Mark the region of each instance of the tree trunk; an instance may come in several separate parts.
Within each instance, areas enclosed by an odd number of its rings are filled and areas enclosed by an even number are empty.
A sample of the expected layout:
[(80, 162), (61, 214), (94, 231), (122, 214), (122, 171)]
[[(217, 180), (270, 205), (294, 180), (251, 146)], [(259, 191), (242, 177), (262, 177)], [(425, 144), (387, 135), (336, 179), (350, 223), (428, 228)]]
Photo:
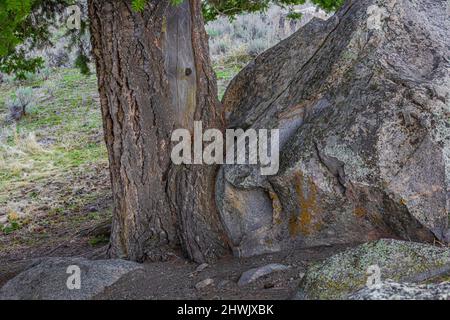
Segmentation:
[(198, 262), (209, 260), (228, 252), (228, 245), (217, 211), (214, 198), (215, 167), (198, 165), (174, 165), (171, 160), (171, 135), (174, 129), (183, 128), (193, 131), (194, 121), (202, 121), (204, 128), (223, 128), (222, 109), (217, 99), (216, 81), (209, 59), (207, 39), (201, 14), (200, 0), (189, 0), (178, 6), (172, 6), (169, 0), (150, 0), (142, 13), (133, 12), (130, 0), (89, 0), (89, 12), (93, 49), (96, 64), (106, 144), (108, 148), (114, 205), (113, 222), (110, 249), (111, 255), (138, 261), (163, 259), (180, 246), (188, 257)]

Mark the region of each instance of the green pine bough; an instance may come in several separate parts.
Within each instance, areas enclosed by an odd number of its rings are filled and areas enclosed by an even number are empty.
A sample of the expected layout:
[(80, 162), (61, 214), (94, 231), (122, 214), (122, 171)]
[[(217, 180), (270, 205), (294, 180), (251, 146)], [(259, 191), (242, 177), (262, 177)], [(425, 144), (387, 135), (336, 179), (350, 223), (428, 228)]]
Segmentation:
[[(28, 52), (34, 48), (51, 45), (49, 28), (59, 16), (63, 16), (65, 8), (76, 3), (76, 0), (0, 0), (0, 72), (8, 74), (15, 74), (17, 78), (23, 79), (27, 73), (33, 73), (39, 70), (44, 64), (44, 60), (40, 57), (29, 57)], [(221, 16), (227, 16), (231, 20), (240, 14), (245, 13), (265, 12), (273, 4), (286, 8), (291, 9), (296, 5), (304, 4), (308, 0), (204, 0), (201, 5), (205, 21), (212, 21)], [(329, 12), (335, 10), (341, 6), (345, 0), (311, 0), (310, 2)], [(132, 9), (137, 12), (142, 12), (150, 0), (131, 0)], [(90, 61), (81, 52), (76, 64), (83, 73), (88, 73), (87, 63)], [(299, 14), (293, 11), (287, 15), (292, 19), (300, 18)], [(184, 0), (170, 0), (173, 6), (181, 4)], [(88, 23), (84, 22), (79, 33), (86, 32)]]

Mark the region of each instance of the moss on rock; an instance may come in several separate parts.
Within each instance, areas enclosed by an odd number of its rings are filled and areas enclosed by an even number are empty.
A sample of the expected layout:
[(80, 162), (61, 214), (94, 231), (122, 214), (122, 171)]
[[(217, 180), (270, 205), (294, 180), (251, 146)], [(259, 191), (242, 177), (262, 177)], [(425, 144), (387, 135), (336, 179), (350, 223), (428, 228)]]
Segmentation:
[(398, 282), (413, 278), (418, 275), (438, 269), (450, 263), (450, 252), (449, 248), (443, 248), (430, 245), (396, 240), (383, 239), (378, 241), (366, 243), (333, 256), (309, 268), (301, 283), (297, 298), (302, 299), (345, 299), (350, 293), (355, 292), (365, 287), (368, 279), (367, 269), (374, 264), (380, 268), (382, 281), (391, 280)]

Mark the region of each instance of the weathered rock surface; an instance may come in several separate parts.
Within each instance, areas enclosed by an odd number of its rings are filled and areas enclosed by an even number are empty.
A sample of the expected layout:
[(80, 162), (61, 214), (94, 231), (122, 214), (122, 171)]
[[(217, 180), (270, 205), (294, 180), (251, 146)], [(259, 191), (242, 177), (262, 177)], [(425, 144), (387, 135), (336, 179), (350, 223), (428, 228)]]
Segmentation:
[(206, 279), (201, 281), (196, 284), (195, 287), (198, 290), (204, 289), (205, 288), (213, 284), (214, 284), (214, 280), (210, 278), (208, 278)]
[(255, 281), (260, 278), (266, 275), (268, 275), (274, 272), (281, 271), (289, 269), (289, 266), (287, 266), (280, 264), (273, 263), (260, 267), (251, 269), (243, 273), (240, 278), (238, 282), (238, 286), (243, 286)]
[[(370, 284), (375, 284), (390, 280), (397, 282), (421, 282), (445, 273), (450, 273), (450, 249), (410, 242), (383, 239), (356, 247), (335, 255), (309, 268), (305, 276), (301, 281), (297, 299), (345, 299), (348, 295), (364, 288), (368, 283), (369, 277), (376, 281), (370, 281)], [(379, 279), (377, 279), (376, 268), (379, 272)]]
[[(106, 287), (110, 286), (116, 282), (123, 276), (131, 272), (136, 272), (144, 269), (140, 264), (123, 260), (96, 260), (92, 261), (82, 258), (48, 258), (50, 259), (41, 260), (6, 283), (0, 290), (0, 300), (84, 300), (93, 298), (95, 295), (101, 293)], [(67, 285), (69, 277), (75, 273), (67, 273), (69, 266), (78, 266), (80, 269), (80, 289), (74, 289), (70, 290)]]
[(217, 203), (236, 256), (247, 256), (276, 251), (293, 246), (309, 246), (368, 241), (383, 238), (401, 238), (416, 241), (449, 241), (450, 123), (450, 26), (446, 0), (353, 0), (347, 2), (337, 14), (326, 21), (315, 19), (293, 35), (259, 56), (232, 81), (223, 100), (230, 128), (280, 129), (280, 170), (276, 176), (262, 176), (257, 166), (223, 166), (217, 180)]
[(406, 283), (385, 282), (369, 288), (367, 287), (349, 296), (349, 300), (450, 300), (450, 283), (431, 284), (421, 285)]
[(201, 272), (210, 266), (208, 265), (210, 264), (204, 263), (202, 264), (201, 264), (196, 268), (195, 272), (199, 273), (200, 272)]

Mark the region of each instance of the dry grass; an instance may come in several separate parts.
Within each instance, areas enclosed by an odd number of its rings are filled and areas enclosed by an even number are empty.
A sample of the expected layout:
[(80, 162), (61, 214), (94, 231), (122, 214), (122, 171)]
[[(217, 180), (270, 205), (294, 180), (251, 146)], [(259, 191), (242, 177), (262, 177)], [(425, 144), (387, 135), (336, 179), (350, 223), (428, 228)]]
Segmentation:
[[(110, 192), (107, 157), (102, 137), (101, 115), (96, 92), (96, 80), (94, 76), (87, 78), (79, 74), (77, 70), (67, 69), (60, 69), (54, 71), (48, 79), (33, 83), (33, 93), (37, 106), (17, 123), (8, 123), (1, 120), (0, 137), (0, 259), (13, 259), (40, 252), (35, 248), (47, 248), (71, 239), (78, 230), (99, 222), (110, 217)], [(12, 83), (0, 86), (0, 115), (4, 116), (8, 111), (3, 101), (14, 92), (16, 86)], [(89, 239), (77, 239), (88, 245)]]

